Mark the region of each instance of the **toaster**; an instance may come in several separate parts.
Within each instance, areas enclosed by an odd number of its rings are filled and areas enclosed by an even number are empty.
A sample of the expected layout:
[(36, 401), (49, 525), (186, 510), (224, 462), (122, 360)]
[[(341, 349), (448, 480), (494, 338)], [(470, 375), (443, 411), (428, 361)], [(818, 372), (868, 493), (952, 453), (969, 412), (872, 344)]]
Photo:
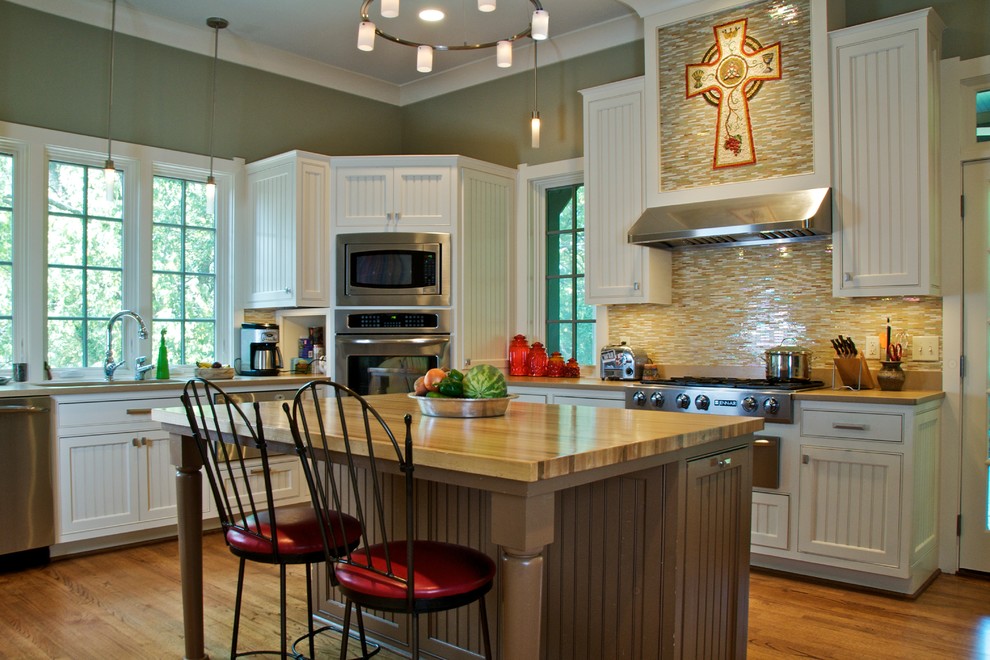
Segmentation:
[(600, 356), (600, 374), (602, 380), (641, 380), (643, 367), (648, 361), (645, 351), (632, 348), (623, 342), (618, 345), (608, 345), (601, 349)]

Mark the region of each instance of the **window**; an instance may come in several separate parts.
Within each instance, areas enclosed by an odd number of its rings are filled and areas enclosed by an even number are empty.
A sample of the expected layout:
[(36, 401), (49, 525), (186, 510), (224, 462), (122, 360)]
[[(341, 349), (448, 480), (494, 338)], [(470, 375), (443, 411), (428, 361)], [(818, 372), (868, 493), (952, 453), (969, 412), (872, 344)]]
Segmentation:
[(595, 308), (584, 302), (584, 185), (579, 183), (546, 189), (546, 334), (548, 351), (559, 351), (564, 358), (576, 357), (580, 364), (594, 364), (597, 358), (595, 354)]
[(13, 258), (13, 173), (14, 159), (12, 155), (0, 152), (0, 364), (7, 364), (13, 362), (13, 284), (12, 280)]
[(216, 352), (216, 227), (214, 215), (207, 210), (205, 183), (163, 176), (155, 176), (153, 186), (152, 273), (153, 299), (152, 335), (156, 344), (163, 329), (171, 362), (188, 364), (201, 360), (213, 361)]
[[(103, 170), (97, 167), (66, 162), (51, 161), (48, 174), (48, 276), (47, 280), (48, 344), (48, 362), (52, 368), (96, 366), (103, 361), (105, 353), (105, 333), (107, 320), (123, 307), (123, 204), (119, 173), (112, 197), (108, 196)], [(122, 355), (119, 332), (116, 337), (115, 355)]]

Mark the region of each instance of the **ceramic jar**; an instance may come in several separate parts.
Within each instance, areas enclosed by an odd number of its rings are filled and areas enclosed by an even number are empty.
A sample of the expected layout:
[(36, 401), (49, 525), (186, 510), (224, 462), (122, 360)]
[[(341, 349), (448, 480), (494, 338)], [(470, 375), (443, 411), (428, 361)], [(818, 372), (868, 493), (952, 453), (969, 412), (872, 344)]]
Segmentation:
[(548, 356), (544, 346), (539, 342), (534, 342), (529, 350), (527, 363), (529, 376), (545, 376), (548, 360)]
[(529, 346), (527, 341), (524, 335), (518, 334), (510, 341), (509, 352), (509, 376), (525, 376), (529, 374), (528, 366)]
[(550, 356), (547, 363), (546, 374), (549, 377), (564, 377), (565, 361), (559, 352), (554, 351)]
[(881, 361), (881, 369), (876, 375), (877, 382), (881, 390), (888, 391), (900, 391), (905, 383), (906, 375), (902, 369), (902, 363), (899, 361)]

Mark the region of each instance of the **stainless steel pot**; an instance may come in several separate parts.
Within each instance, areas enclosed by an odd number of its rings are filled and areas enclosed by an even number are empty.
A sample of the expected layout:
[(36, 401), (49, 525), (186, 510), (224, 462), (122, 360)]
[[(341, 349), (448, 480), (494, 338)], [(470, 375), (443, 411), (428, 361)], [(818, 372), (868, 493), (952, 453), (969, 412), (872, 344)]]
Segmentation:
[(797, 345), (795, 339), (786, 339), (779, 346), (765, 351), (766, 378), (770, 380), (783, 381), (805, 381), (810, 380), (810, 367), (811, 351)]

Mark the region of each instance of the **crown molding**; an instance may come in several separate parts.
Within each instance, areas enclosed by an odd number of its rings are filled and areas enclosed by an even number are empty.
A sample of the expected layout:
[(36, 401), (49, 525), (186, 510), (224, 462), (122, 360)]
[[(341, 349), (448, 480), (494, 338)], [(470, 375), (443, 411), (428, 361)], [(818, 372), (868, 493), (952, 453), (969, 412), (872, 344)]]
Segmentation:
[[(500, 69), (494, 65), (494, 56), (428, 76), (414, 82), (398, 85), (259, 44), (230, 34), (225, 36), (218, 56), (221, 60), (397, 106), (401, 106), (519, 73), (520, 68)], [(546, 40), (539, 51), (539, 65), (543, 66), (595, 52), (643, 38), (643, 20), (634, 16), (628, 16)], [(213, 58), (213, 32), (205, 26), (199, 28), (140, 12), (120, 3), (117, 8), (117, 29), (120, 33)], [(105, 0), (7, 0), (29, 8), (109, 30), (111, 18), (111, 4)], [(514, 56), (518, 62), (529, 62), (523, 71), (532, 69), (532, 44), (517, 49)]]

